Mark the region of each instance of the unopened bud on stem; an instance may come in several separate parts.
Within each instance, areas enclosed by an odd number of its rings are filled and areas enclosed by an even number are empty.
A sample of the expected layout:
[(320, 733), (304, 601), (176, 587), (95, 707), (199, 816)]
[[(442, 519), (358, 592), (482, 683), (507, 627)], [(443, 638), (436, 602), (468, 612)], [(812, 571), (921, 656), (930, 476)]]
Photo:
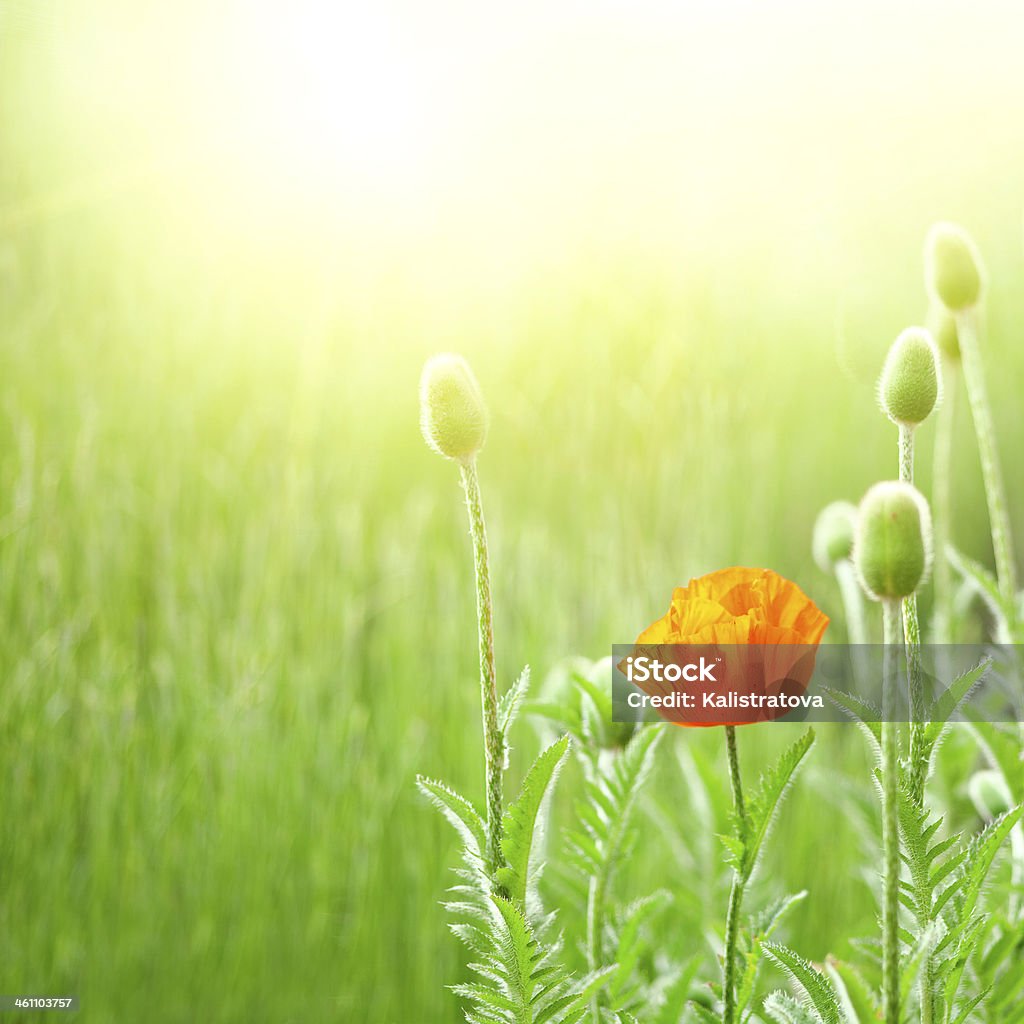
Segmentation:
[(930, 229), (925, 244), (926, 285), (932, 297), (940, 302), (952, 312), (960, 312), (975, 306), (980, 299), (983, 283), (982, 263), (976, 247), (971, 239), (963, 229), (951, 223), (939, 222)]
[(879, 383), (879, 400), (883, 410), (894, 423), (912, 428), (923, 422), (930, 414), (939, 400), (941, 375), (938, 351), (929, 332), (922, 327), (911, 327), (903, 331), (893, 343), (886, 358)]
[(837, 501), (828, 505), (819, 513), (814, 527), (812, 547), (814, 558), (821, 569), (826, 572), (833, 572), (837, 563), (851, 557), (854, 539), (857, 509), (851, 502)]
[(862, 584), (870, 597), (880, 601), (901, 599), (914, 593), (930, 572), (932, 558), (932, 531), (930, 510), (923, 496), (910, 484), (895, 481), (875, 484), (866, 493), (859, 507), (854, 550), (854, 561)]
[(420, 382), (421, 430), (427, 445), (443, 456), (465, 463), (470, 463), (485, 443), (488, 426), (488, 414), (478, 382), (468, 364), (461, 356), (447, 353), (433, 356), (425, 363)]

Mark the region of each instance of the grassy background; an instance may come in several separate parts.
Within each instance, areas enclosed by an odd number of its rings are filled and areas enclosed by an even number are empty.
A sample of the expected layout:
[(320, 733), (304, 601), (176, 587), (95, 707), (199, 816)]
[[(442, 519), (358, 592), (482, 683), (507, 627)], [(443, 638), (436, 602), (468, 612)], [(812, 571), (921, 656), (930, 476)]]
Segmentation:
[[(82, 100), (63, 77), (61, 47), (33, 19), (46, 5), (0, 6), (0, 489), (0, 992), (78, 993), (88, 1021), (305, 1021), (430, 1022), (457, 1019), (456, 1001), (440, 984), (460, 979), (460, 954), (437, 904), (453, 863), (454, 837), (413, 791), (418, 770), (482, 796), (469, 545), (455, 469), (428, 453), (417, 434), (416, 382), (423, 357), (440, 348), (461, 350), (475, 366), (494, 415), (481, 472), (492, 543), (499, 673), (506, 683), (528, 662), (538, 679), (568, 653), (599, 657), (662, 613), (674, 585), (724, 564), (767, 565), (799, 581), (834, 618), (831, 640), (844, 636), (835, 587), (810, 561), (810, 529), (819, 507), (895, 472), (895, 433), (873, 406), (873, 380), (890, 339), (925, 312), (919, 252), (929, 222), (950, 215), (971, 226), (992, 273), (986, 358), (1017, 531), (1024, 536), (1018, 383), (1024, 370), (1018, 93), (977, 85), (953, 133), (932, 132), (948, 105), (907, 141), (898, 126), (921, 109), (925, 89), (875, 97), (876, 126), (819, 124), (821, 149), (779, 115), (782, 140), (714, 193), (675, 198), (661, 184), (641, 200), (626, 173), (591, 207), (578, 204), (574, 180), (554, 162), (543, 192), (507, 190), (515, 178), (495, 171), (478, 194), (444, 200), (425, 223), (347, 199), (326, 209), (295, 184), (271, 192), (262, 178), (242, 195), (203, 157), (184, 167), (159, 147), (133, 172), (124, 120)], [(874, 912), (863, 867), (864, 826), (847, 806), (842, 779), (864, 788), (866, 759), (855, 731), (827, 727), (768, 853), (764, 878), (812, 893), (791, 920), (791, 944), (816, 958), (873, 929)], [(964, 420), (957, 436), (956, 540), (975, 557), (990, 559), (976, 458)], [(624, 873), (624, 892), (675, 871), (667, 835), (646, 824), (643, 856)], [(694, 812), (667, 750), (652, 790), (685, 823)], [(751, 770), (789, 735), (774, 726), (740, 736)], [(678, 732), (670, 740), (717, 757), (717, 735)], [(683, 912), (674, 948), (701, 949), (706, 938)], [(538, 740), (523, 722), (512, 768), (518, 774)], [(921, 472), (927, 490), (932, 427), (924, 427)], [(740, 121), (720, 162), (744, 148)], [(878, 171), (869, 154), (898, 140)], [(680, 881), (701, 894), (712, 879)], [(856, 175), (837, 170), (856, 154)]]

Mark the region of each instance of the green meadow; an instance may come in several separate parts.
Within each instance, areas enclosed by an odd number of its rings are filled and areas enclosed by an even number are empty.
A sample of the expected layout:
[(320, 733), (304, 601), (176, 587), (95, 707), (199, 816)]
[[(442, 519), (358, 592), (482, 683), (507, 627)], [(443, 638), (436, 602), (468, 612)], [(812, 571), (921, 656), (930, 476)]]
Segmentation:
[[(1024, 540), (1023, 417), (1024, 311), (1019, 138), (996, 169), (985, 158), (985, 125), (960, 130), (960, 157), (934, 175), (938, 140), (859, 187), (844, 177), (808, 198), (808, 168), (782, 193), (751, 163), (687, 236), (695, 196), (660, 220), (655, 197), (550, 220), (548, 201), (572, 206), (572, 182), (548, 182), (543, 202), (497, 175), (506, 203), (498, 214), (478, 195), (405, 238), (400, 213), (320, 214), (310, 196), (211, 187), (208, 162), (179, 168), (162, 149), (129, 172), (125, 140), (99, 139), (88, 159), (75, 145), (102, 120), (74, 121), (75, 98), (53, 81), (49, 56), (15, 36), (0, 67), (0, 802), (0, 994), (77, 994), (84, 1022), (349, 1022), (423, 1024), (461, 1019), (458, 999), (443, 986), (469, 978), (440, 904), (456, 863), (456, 836), (415, 790), (416, 772), (440, 777), (483, 803), (472, 556), (456, 469), (428, 452), (418, 432), (417, 379), (431, 352), (457, 350), (473, 364), (493, 417), (479, 467), (490, 533), (499, 685), (530, 664), (536, 688), (568, 655), (601, 658), (665, 612), (674, 586), (724, 565), (768, 566), (795, 581), (833, 618), (825, 642), (846, 638), (838, 587), (811, 559), (811, 531), (819, 509), (896, 473), (896, 430), (877, 409), (873, 388), (887, 348), (900, 329), (925, 317), (921, 247), (930, 222), (949, 217), (970, 227), (990, 275), (983, 350), (1015, 528)], [(854, 726), (825, 725), (783, 810), (748, 898), (753, 909), (776, 891), (809, 891), (784, 923), (785, 941), (811, 959), (848, 954), (851, 936), (876, 934), (877, 820), (868, 749)], [(622, 895), (665, 887), (674, 897), (658, 930), (667, 953), (708, 955), (728, 890), (715, 839), (729, 803), (721, 731), (674, 729), (666, 738), (634, 824), (639, 845), (615, 882)], [(953, 535), (962, 550), (991, 566), (992, 554), (976, 449), (962, 394), (955, 433)], [(975, 744), (959, 734), (947, 743), (935, 785), (954, 823), (978, 826), (965, 783), (981, 762)], [(797, 734), (791, 725), (740, 729), (741, 758), (750, 777)], [(569, 761), (552, 812), (550, 883), (557, 881), (557, 831), (571, 820), (579, 766)], [(516, 725), (510, 789), (542, 744), (529, 716)], [(919, 485), (929, 494), (933, 422), (919, 432)]]

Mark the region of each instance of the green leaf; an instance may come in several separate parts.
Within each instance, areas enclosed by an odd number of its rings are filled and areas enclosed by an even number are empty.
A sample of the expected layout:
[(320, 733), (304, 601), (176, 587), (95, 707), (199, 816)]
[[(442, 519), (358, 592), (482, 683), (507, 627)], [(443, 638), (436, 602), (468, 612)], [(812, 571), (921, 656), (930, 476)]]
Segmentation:
[(508, 808), (504, 817), (504, 833), (501, 843), (505, 864), (497, 871), (497, 881), (513, 898), (521, 903), (525, 901), (527, 889), (529, 863), (537, 817), (543, 799), (554, 776), (565, 757), (568, 749), (569, 736), (565, 735), (542, 752), (533, 763), (524, 780), (519, 796)]
[(775, 1021), (779, 1024), (823, 1024), (820, 1016), (785, 992), (777, 991), (770, 994), (764, 1001), (765, 1012)]
[(950, 884), (942, 898), (944, 903), (947, 891), (954, 890), (957, 897), (958, 915), (963, 921), (972, 914), (976, 906), (990, 868), (1000, 847), (1021, 817), (1024, 807), (1017, 806), (995, 819), (970, 841), (960, 878)]
[(992, 658), (984, 658), (978, 665), (959, 676), (934, 702), (926, 715), (925, 738), (926, 746), (930, 749), (940, 737), (945, 725), (969, 696), (972, 691), (982, 680), (992, 664)]
[(841, 1010), (850, 1024), (874, 1024), (881, 1019), (880, 1005), (874, 992), (859, 970), (850, 964), (830, 958), (826, 964), (826, 971), (836, 989)]
[(946, 926), (941, 918), (929, 923), (919, 934), (908, 953), (903, 958), (900, 965), (900, 992), (901, 1006), (905, 1009), (912, 992), (929, 957), (947, 931)]
[(671, 894), (665, 890), (660, 890), (630, 904), (621, 914), (621, 921), (616, 929), (617, 939), (614, 959), (618, 966), (607, 986), (607, 1005), (613, 1010), (624, 1009), (641, 988), (644, 979), (637, 968), (648, 947), (642, 931), (644, 925), (656, 911), (671, 903)]
[(966, 1002), (951, 1024), (965, 1024), (973, 1010), (987, 998), (991, 992), (991, 988), (987, 988), (976, 994), (972, 999)]
[(1003, 600), (996, 577), (978, 562), (970, 558), (951, 545), (946, 545), (946, 557), (956, 571), (987, 605), (997, 623), (997, 639), (1001, 642), (1006, 642), (1010, 639), (1016, 620), (1016, 609), (1013, 603), (1008, 604)]
[(530, 675), (530, 667), (525, 666), (516, 682), (500, 697), (498, 711), (498, 721), (499, 729), (506, 738), (510, 728), (517, 716), (529, 689)]
[(440, 781), (427, 778), (423, 776), (416, 776), (417, 786), (440, 811), (459, 833), (466, 847), (476, 856), (482, 858), (486, 847), (486, 830), (483, 820), (470, 802)]
[(697, 973), (703, 965), (702, 959), (699, 955), (695, 955), (659, 988), (658, 995), (661, 1000), (655, 1015), (647, 1024), (679, 1024), (689, 997), (690, 990)]
[(980, 743), (991, 766), (1001, 772), (1014, 800), (1018, 802), (1024, 801), (1024, 762), (1021, 758), (1019, 729), (1015, 722), (1012, 726), (978, 721), (971, 723), (970, 728)]
[(572, 672), (573, 679), (581, 694), (581, 731), (584, 738), (600, 747), (608, 745), (608, 724), (613, 719), (613, 704), (610, 690), (595, 683), (579, 672)]
[(707, 1007), (701, 1003), (695, 1001), (691, 1001), (687, 1004), (690, 1009), (699, 1019), (707, 1024), (721, 1024), (721, 1018)]
[(749, 881), (757, 862), (762, 844), (772, 824), (785, 792), (814, 741), (813, 728), (809, 730), (783, 753), (774, 766), (762, 775), (759, 785), (746, 804), (745, 830), (737, 829), (737, 835), (742, 835), (744, 840), (744, 853), (740, 873), (745, 881)]
[(605, 892), (617, 865), (628, 834), (631, 816), (638, 794), (653, 765), (655, 749), (664, 729), (658, 726), (644, 726), (637, 731), (623, 750), (613, 758), (605, 771), (592, 773), (585, 783), (585, 799), (576, 802), (576, 812), (581, 826), (568, 836), (568, 854), (578, 872), (589, 880), (594, 877)]
[(607, 982), (617, 968), (615, 964), (590, 973), (582, 979), (572, 994), (555, 1000), (546, 1006), (533, 1019), (531, 1024), (544, 1024), (555, 1019), (557, 1013), (559, 1024), (575, 1024), (586, 1012), (590, 1002)]
[(870, 702), (844, 691), (840, 691), (830, 687), (825, 687), (824, 691), (832, 702), (845, 714), (860, 725), (874, 742), (876, 748), (880, 750), (881, 736), (881, 724), (882, 714), (880, 710)]
[(788, 974), (802, 991), (808, 1000), (822, 1024), (844, 1024), (836, 992), (828, 978), (817, 970), (813, 965), (785, 946), (773, 943), (764, 943), (763, 948), (765, 955)]
[(780, 897), (759, 914), (751, 920), (749, 940), (750, 951), (746, 954), (746, 965), (738, 989), (736, 998), (737, 1008), (737, 1016), (740, 1017), (752, 1000), (761, 962), (762, 945), (773, 934), (788, 911), (807, 896), (806, 890), (799, 893)]
[(751, 933), (762, 940), (770, 938), (779, 925), (784, 916), (794, 907), (808, 896), (806, 889), (797, 893), (780, 896), (751, 921)]

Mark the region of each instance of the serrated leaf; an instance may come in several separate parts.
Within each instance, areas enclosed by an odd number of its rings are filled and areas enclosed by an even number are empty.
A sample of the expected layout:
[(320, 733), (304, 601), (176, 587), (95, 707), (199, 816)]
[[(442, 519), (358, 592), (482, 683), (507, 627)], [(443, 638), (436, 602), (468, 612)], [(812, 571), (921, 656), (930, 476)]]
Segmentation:
[(438, 780), (434, 780), (423, 776), (417, 776), (417, 786), (440, 811), (459, 833), (464, 843), (476, 855), (482, 858), (486, 845), (486, 829), (482, 818), (470, 802), (458, 793)]
[(794, 907), (809, 895), (805, 889), (797, 893), (780, 896), (774, 901), (752, 921), (751, 930), (761, 938), (766, 939), (770, 938), (781, 922), (784, 916)]
[(769, 994), (764, 1001), (764, 1010), (778, 1024), (822, 1024), (821, 1017), (810, 1007), (804, 1005), (785, 992), (777, 991)]
[(761, 962), (761, 946), (774, 932), (787, 912), (807, 896), (806, 890), (799, 893), (780, 897), (750, 922), (750, 951), (745, 955), (746, 965), (736, 995), (737, 1014), (741, 1016), (752, 1000)]
[(671, 894), (664, 890), (660, 890), (630, 904), (622, 913), (616, 932), (616, 942), (614, 959), (618, 966), (614, 974), (607, 983), (607, 1004), (612, 1011), (626, 1007), (629, 994), (636, 990), (639, 983), (637, 967), (647, 947), (642, 934), (642, 927), (658, 909), (671, 902)]
[(615, 964), (587, 974), (579, 983), (572, 994), (554, 1001), (533, 1018), (532, 1024), (544, 1024), (555, 1019), (555, 1014), (561, 1014), (560, 1023), (578, 1020), (581, 1015), (586, 1012), (588, 1005), (593, 998), (608, 981), (617, 968)]
[(815, 1011), (822, 1024), (843, 1024), (839, 1003), (835, 990), (830, 981), (809, 962), (787, 947), (774, 943), (764, 943), (763, 948), (765, 955), (788, 974), (804, 994)]
[(874, 742), (877, 748), (880, 748), (881, 738), (881, 724), (882, 712), (871, 702), (844, 691), (840, 691), (830, 687), (825, 687), (824, 692), (835, 705), (846, 715), (865, 729), (868, 735)]
[(504, 831), (501, 847), (505, 863), (497, 872), (497, 881), (514, 899), (522, 903), (526, 897), (529, 863), (538, 812), (551, 782), (567, 753), (570, 736), (565, 735), (539, 754), (525, 777), (519, 796), (506, 810), (504, 818)]
[(525, 666), (517, 680), (500, 698), (498, 710), (498, 721), (499, 729), (506, 737), (520, 710), (529, 688), (530, 676), (530, 666)]
[(931, 922), (924, 928), (916, 939), (910, 935), (910, 949), (901, 962), (900, 967), (900, 992), (901, 1006), (905, 1008), (912, 992), (929, 957), (939, 942), (946, 934), (946, 924), (940, 919)]
[(696, 1016), (707, 1024), (721, 1024), (720, 1018), (707, 1007), (703, 1004), (695, 1001), (690, 1001), (687, 1005)]
[(926, 746), (929, 750), (938, 740), (945, 726), (983, 679), (992, 664), (992, 658), (984, 658), (978, 665), (959, 676), (945, 691), (939, 695), (928, 710), (925, 728), (925, 738)]
[(749, 881), (757, 862), (762, 844), (772, 824), (785, 792), (795, 776), (797, 770), (814, 741), (814, 729), (808, 729), (801, 738), (785, 750), (773, 767), (763, 774), (757, 788), (748, 800), (746, 807), (745, 829), (736, 831), (744, 836), (744, 852), (740, 873), (745, 882)]
[(880, 1005), (871, 987), (857, 968), (850, 964), (830, 958), (826, 964), (826, 971), (835, 986), (841, 1010), (849, 1024), (874, 1024), (881, 1019)]
[(575, 858), (586, 871), (589, 893), (587, 915), (587, 946), (588, 966), (596, 970), (604, 961), (606, 900), (614, 873), (623, 857), (633, 809), (640, 790), (653, 764), (655, 749), (664, 729), (658, 726), (644, 726), (636, 732), (623, 750), (612, 757), (603, 770), (591, 772), (586, 781), (584, 799), (576, 802), (576, 812), (582, 826), (569, 835), (568, 844)]
[(986, 988), (967, 1001), (957, 1015), (953, 1020), (952, 1024), (965, 1024), (970, 1015), (976, 1007), (980, 1005), (990, 994), (992, 988)]

